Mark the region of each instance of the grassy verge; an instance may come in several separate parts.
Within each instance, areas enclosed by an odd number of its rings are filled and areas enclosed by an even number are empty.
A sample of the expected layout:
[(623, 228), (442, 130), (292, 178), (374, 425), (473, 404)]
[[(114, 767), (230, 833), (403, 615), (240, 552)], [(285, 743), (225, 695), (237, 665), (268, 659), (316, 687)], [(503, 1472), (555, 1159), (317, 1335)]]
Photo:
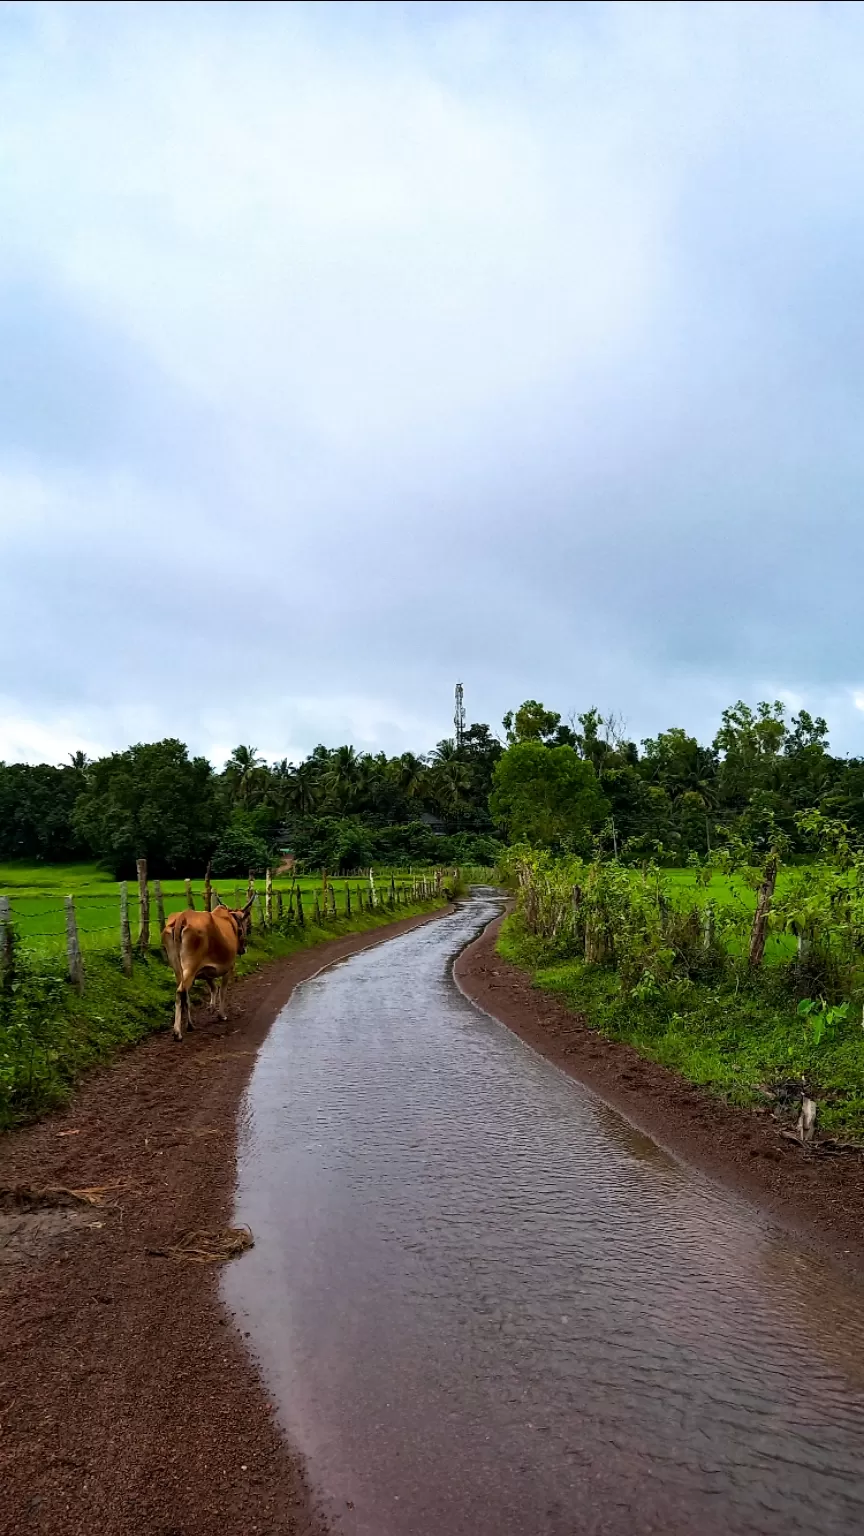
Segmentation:
[(572, 1011), (584, 1014), (590, 1027), (611, 1039), (626, 1041), (647, 1057), (666, 1065), (687, 1080), (739, 1105), (765, 1104), (764, 1092), (803, 1076), (819, 1104), (819, 1124), (824, 1131), (856, 1138), (864, 1137), (864, 1033), (857, 1015), (840, 1022), (816, 1042), (807, 1021), (801, 1018), (781, 974), (768, 966), (757, 979), (749, 979), (743, 969), (718, 984), (689, 980), (662, 986), (654, 995), (639, 997), (624, 993), (616, 970), (577, 959), (556, 957), (545, 943), (526, 934), (517, 914), (506, 920), (498, 942), (498, 953), (531, 974), (535, 986), (558, 996)]
[[(86, 986), (80, 997), (59, 973), (55, 957), (18, 949), (0, 987), (0, 1131), (31, 1120), (68, 1101), (80, 1075), (151, 1033), (171, 1027), (175, 986), (173, 973), (159, 952), (135, 959), (132, 977), (123, 976), (118, 959), (102, 953), (85, 956)], [(339, 918), (317, 925), (309, 920), (303, 929), (289, 924), (266, 933), (257, 929), (246, 953), (238, 962), (237, 976), (246, 975), (263, 964), (349, 933), (369, 931), (443, 906), (442, 897), (425, 902)]]

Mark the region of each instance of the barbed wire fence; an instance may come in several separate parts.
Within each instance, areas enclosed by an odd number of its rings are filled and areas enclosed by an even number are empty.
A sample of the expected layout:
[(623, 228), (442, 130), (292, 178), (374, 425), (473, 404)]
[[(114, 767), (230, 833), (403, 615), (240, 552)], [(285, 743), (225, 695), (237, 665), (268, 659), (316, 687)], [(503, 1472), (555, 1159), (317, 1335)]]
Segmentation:
[[(491, 870), (453, 868), (402, 872), (365, 870), (346, 876), (330, 876), (322, 869), (320, 885), (311, 886), (309, 877), (292, 878), (288, 887), (274, 886), (271, 869), (264, 876), (264, 899), (252, 873), (244, 886), (234, 880), (217, 881), (206, 875), (199, 891), (186, 879), (183, 892), (165, 892), (159, 878), (149, 882), (146, 859), (137, 861), (137, 891), (131, 894), (128, 881), (120, 882), (117, 892), (86, 892), (59, 898), (54, 894), (0, 895), (0, 980), (12, 961), (13, 951), (64, 955), (66, 978), (80, 993), (86, 985), (86, 954), (115, 955), (125, 976), (132, 976), (136, 951), (142, 957), (164, 954), (161, 935), (171, 914), (185, 910), (212, 910), (217, 903), (238, 909), (249, 902), (253, 928), (260, 931), (302, 929), (309, 923), (322, 927), (368, 912), (393, 911), (439, 899), (463, 879), (485, 881)], [(151, 895), (156, 908), (157, 938), (150, 937)], [(111, 920), (92, 921), (110, 907)], [(132, 909), (137, 909), (136, 936), (132, 933)]]

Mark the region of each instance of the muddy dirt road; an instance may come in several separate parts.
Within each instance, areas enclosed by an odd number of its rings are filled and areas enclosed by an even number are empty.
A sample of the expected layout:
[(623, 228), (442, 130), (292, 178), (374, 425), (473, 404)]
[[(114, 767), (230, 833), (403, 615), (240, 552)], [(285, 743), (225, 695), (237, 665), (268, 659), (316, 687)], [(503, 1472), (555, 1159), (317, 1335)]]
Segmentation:
[[(97, 1204), (0, 1212), (0, 1530), (95, 1536), (307, 1536), (324, 1530), (358, 1536), (580, 1536), (584, 1533), (853, 1533), (864, 1529), (864, 1311), (861, 1283), (707, 1176), (680, 1161), (466, 1000), (452, 983), (451, 960), (499, 908), (488, 892), (444, 918), (339, 941), (276, 964), (240, 985), (228, 1026), (208, 1025), (178, 1048), (160, 1035), (87, 1083), (68, 1112), (0, 1142), (0, 1183), (101, 1190)], [(663, 1103), (676, 1138), (709, 1169), (713, 1107), (594, 1037), (507, 971), (487, 937), (458, 963), (463, 982), (532, 1042), (585, 1072), (663, 1141)], [(252, 1225), (257, 1246), (221, 1272), (153, 1256), (189, 1226), (217, 1227), (234, 1217)], [(825, 1172), (827, 1236), (852, 1243), (859, 1173), (808, 1169), (816, 1184)], [(764, 1164), (777, 1186), (763, 1185), (788, 1214), (795, 1185), (792, 1164)], [(802, 1178), (802, 1201), (815, 1219), (819, 1197)], [(309, 981), (325, 961), (345, 962)], [(725, 1134), (735, 1121), (715, 1110)]]
[(864, 1311), (859, 1287), (766, 1222), (746, 1202), (683, 1165), (461, 996), (450, 975), (452, 957), (495, 914), (494, 900), (483, 895), (451, 916), (350, 961), (299, 988), (259, 1053), (246, 1097), (240, 1147), (237, 1217), (256, 1230), (256, 1249), (223, 1273), (223, 1296), (251, 1343), (286, 1432), (305, 1454), (334, 1527), (349, 1536), (571, 1536), (577, 1533), (853, 1533), (864, 1529)]

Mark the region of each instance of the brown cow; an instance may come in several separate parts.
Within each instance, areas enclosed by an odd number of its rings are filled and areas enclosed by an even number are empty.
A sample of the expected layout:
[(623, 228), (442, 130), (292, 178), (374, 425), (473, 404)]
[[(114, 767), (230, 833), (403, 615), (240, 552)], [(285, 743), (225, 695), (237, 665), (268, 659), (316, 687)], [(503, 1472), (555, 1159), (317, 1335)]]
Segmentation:
[(237, 956), (244, 952), (251, 927), (251, 911), (254, 895), (241, 910), (233, 910), (220, 903), (213, 912), (182, 911), (169, 916), (161, 938), (177, 980), (173, 1038), (182, 1041), (184, 1019), (189, 1030), (193, 1029), (189, 1004), (189, 992), (196, 979), (203, 979), (209, 987), (209, 1009), (218, 1006), (218, 1018), (226, 1019), (225, 1000), (227, 985), (233, 975)]

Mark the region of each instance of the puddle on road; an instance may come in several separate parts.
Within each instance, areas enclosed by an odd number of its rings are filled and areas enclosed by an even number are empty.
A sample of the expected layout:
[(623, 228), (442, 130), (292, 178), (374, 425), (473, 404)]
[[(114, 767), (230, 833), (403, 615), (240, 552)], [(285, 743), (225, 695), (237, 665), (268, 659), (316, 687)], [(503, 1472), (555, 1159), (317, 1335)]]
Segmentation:
[(255, 1231), (256, 1247), (223, 1277), (223, 1293), (258, 1356), (289, 1436), (308, 1456), (311, 1474), (343, 1536), (641, 1536), (645, 1533), (850, 1533), (864, 1531), (864, 1312), (861, 1291), (771, 1229), (743, 1202), (682, 1165), (461, 997), (450, 978), (450, 960), (498, 909), (482, 895), (454, 914), (351, 959), (299, 988), (260, 1052), (244, 1105), (236, 1217)]

